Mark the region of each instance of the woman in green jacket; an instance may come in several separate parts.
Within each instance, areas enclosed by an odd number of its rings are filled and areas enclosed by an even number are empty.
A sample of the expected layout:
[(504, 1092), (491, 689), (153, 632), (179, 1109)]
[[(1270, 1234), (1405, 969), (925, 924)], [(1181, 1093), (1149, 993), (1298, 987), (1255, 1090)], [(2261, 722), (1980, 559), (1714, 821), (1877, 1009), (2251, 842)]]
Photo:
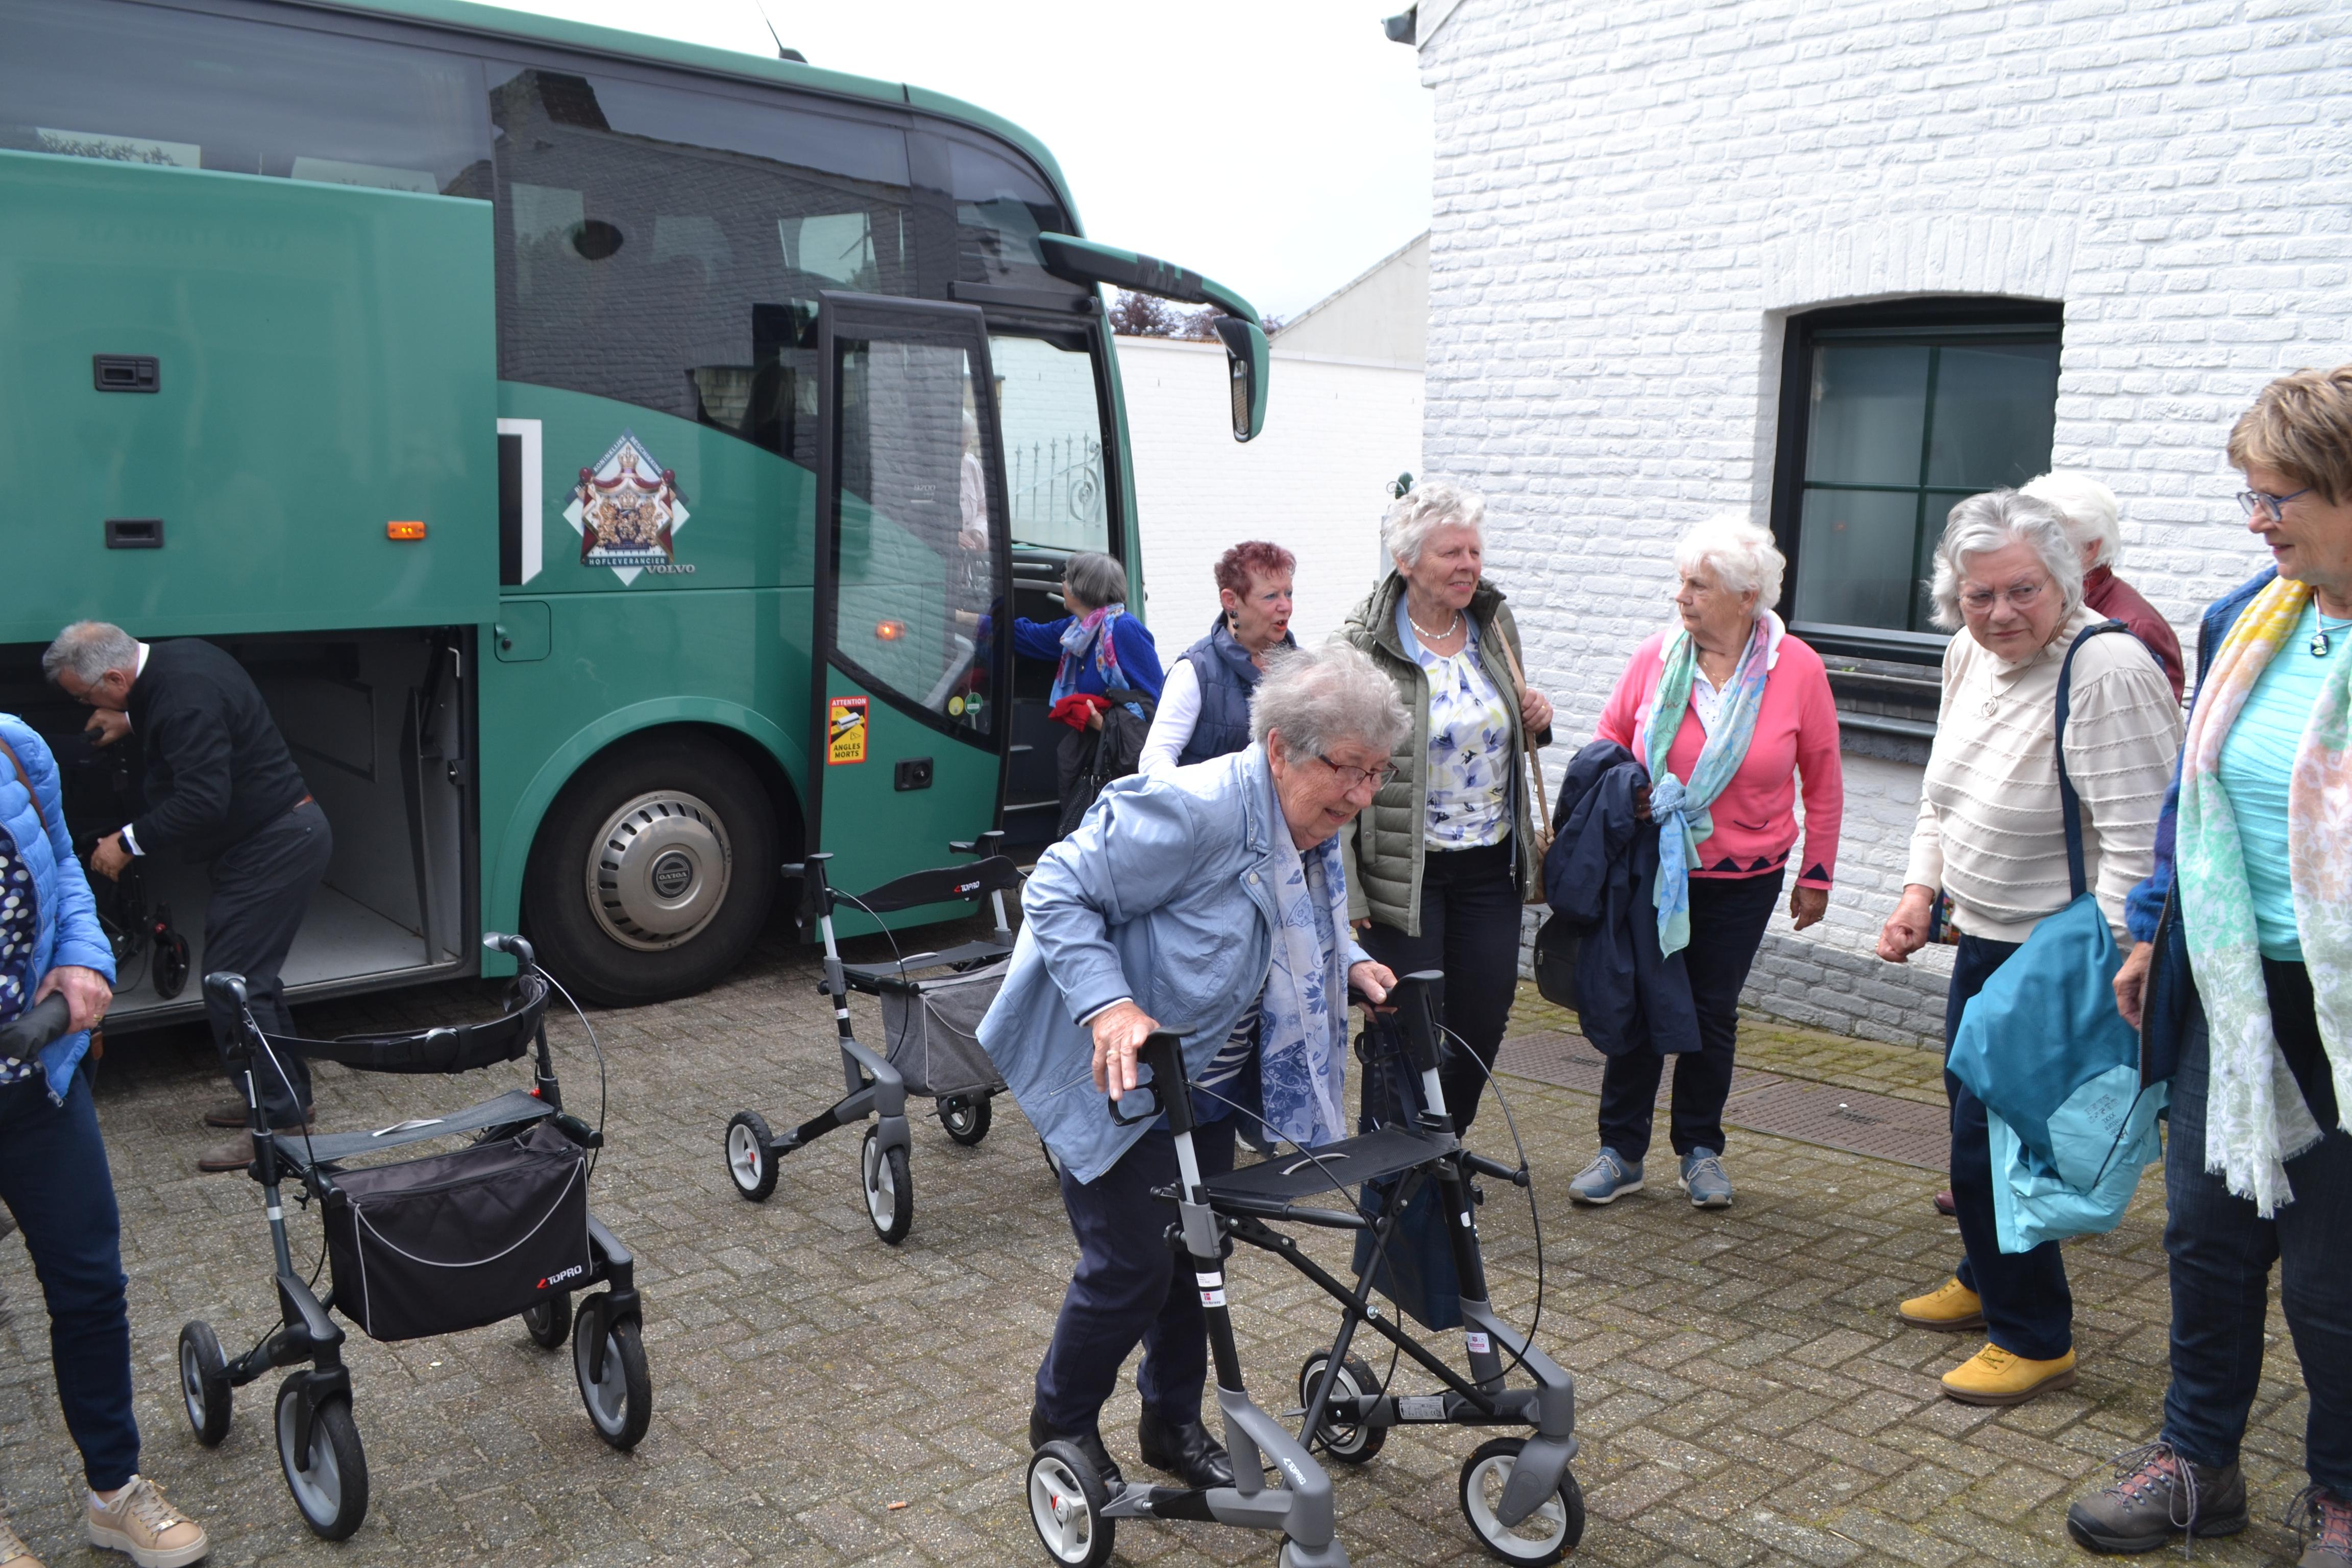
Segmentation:
[(1441, 483), (1423, 483), (1392, 504), (1383, 521), (1383, 543), (1395, 567), (1349, 616), (1341, 634), (1389, 674), (1414, 723), (1368, 811), (1360, 815), (1344, 843), (1350, 908), (1367, 952), (1400, 974), (1438, 968), (1445, 973), (1445, 1023), (1475, 1061), (1455, 1051), (1443, 1073), (1449, 1111), (1460, 1131), (1474, 1118), (1508, 1016), (1517, 983), (1521, 910), (1541, 877), (1528, 792), (1527, 734), (1549, 743), (1552, 705), (1522, 679), (1517, 631), (1501, 594), (1482, 576), (1484, 500), (1475, 493)]

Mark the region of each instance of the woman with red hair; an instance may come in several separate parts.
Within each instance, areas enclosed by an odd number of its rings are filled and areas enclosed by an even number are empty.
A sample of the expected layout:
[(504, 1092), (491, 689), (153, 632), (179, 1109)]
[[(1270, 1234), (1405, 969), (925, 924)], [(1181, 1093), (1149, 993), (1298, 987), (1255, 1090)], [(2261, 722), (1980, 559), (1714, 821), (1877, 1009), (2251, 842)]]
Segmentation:
[(1213, 570), (1223, 612), (1211, 629), (1171, 666), (1138, 768), (1148, 774), (1244, 750), (1251, 743), (1250, 701), (1273, 648), (1297, 647), (1288, 633), (1296, 558), (1288, 550), (1261, 540), (1235, 544), (1220, 557)]

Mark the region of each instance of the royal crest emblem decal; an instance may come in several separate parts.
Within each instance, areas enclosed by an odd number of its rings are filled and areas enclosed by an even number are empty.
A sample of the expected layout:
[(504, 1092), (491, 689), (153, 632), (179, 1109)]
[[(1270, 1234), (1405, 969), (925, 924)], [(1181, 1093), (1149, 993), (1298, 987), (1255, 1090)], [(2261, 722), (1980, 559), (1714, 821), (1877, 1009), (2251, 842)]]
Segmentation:
[(675, 537), (690, 517), (672, 471), (662, 468), (631, 432), (625, 430), (593, 468), (582, 468), (573, 495), (562, 515), (581, 537), (581, 565), (611, 567), (625, 584), (644, 570), (661, 574), (691, 574), (695, 567), (676, 560)]

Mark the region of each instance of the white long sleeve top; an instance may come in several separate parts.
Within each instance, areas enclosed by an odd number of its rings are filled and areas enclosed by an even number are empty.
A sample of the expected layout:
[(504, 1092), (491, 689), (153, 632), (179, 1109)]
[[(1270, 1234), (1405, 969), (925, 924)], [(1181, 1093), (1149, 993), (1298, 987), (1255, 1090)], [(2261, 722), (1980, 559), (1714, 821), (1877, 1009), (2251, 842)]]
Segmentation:
[(1202, 699), (1196, 673), (1189, 658), (1179, 658), (1168, 668), (1163, 687), (1139, 762), (1139, 773), (1149, 775), (1174, 769), (1198, 722)]

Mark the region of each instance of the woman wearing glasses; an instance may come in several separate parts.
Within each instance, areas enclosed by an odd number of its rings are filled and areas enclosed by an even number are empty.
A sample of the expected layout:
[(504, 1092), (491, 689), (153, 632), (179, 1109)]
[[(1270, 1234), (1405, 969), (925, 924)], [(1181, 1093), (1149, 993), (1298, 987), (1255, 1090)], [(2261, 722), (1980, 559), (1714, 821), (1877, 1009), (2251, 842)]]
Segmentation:
[(1482, 576), (1484, 500), (1478, 494), (1442, 483), (1423, 483), (1394, 502), (1384, 518), (1382, 542), (1395, 567), (1351, 613), (1341, 634), (1389, 674), (1413, 723), (1348, 843), (1350, 908), (1367, 952), (1399, 973), (1435, 969), (1444, 972), (1444, 1023), (1475, 1060), (1455, 1050), (1443, 1070), (1449, 1111), (1458, 1131), (1471, 1125), (1507, 1021), (1517, 984), (1521, 910), (1528, 889), (1540, 887), (1540, 860), (1531, 833), (1526, 735), (1549, 744), (1552, 705), (1521, 679), (1518, 635), (1502, 594)]
[[(2083, 560), (2054, 506), (2012, 489), (1975, 495), (1954, 507), (1937, 550), (1933, 589), (1937, 625), (1956, 630), (1945, 654), (1937, 731), (1926, 772), (1903, 896), (1878, 939), (1879, 957), (1901, 963), (1927, 942), (1937, 889), (1948, 895), (1958, 936), (1947, 1005), (1948, 1047), (1965, 1005), (2043, 920), (2072, 901), (2057, 773), (2055, 702), (2059, 669), (2076, 634), (2102, 619), (2083, 604)], [(1999, 1249), (1985, 1107), (1948, 1072), (1952, 1114), (1950, 1172), (1965, 1258), (1955, 1277), (1937, 1289), (1902, 1303), (1898, 1316), (1916, 1326), (1957, 1332), (1983, 1329), (1990, 1343), (1941, 1380), (1948, 1397), (1972, 1405), (2011, 1405), (2075, 1382), (2071, 1297), (2057, 1242), (2010, 1255)], [(2159, 665), (2137, 637), (2106, 635), (2085, 641), (2074, 659), (2064, 763), (2081, 800), (2086, 879), (2120, 937), (2126, 895), (2151, 870), (2157, 818), (2179, 742), (2179, 710)]]
[(2198, 689), (2178, 775), (2158, 826), (2155, 869), (2129, 901), (2134, 948), (2115, 984), (2123, 1016), (2142, 1026), (2147, 1071), (2171, 1077), (2167, 1165), (2171, 1374), (2159, 1440), (2125, 1456), (2117, 1480), (2071, 1507), (2069, 1531), (2093, 1551), (2147, 1552), (2184, 1530), (2207, 1536), (2237, 1532), (2250, 1519), (2238, 1454), (2263, 1369), (2272, 1264), (2308, 1395), (2305, 1489), (2289, 1511), (2305, 1546), (2301, 1568), (2352, 1568), (2352, 1141), (2342, 1118), (2352, 1102), (2352, 833), (2342, 805), (2352, 691), (2352, 365), (2285, 376), (2266, 387), (2231, 433), (2226, 451), (2250, 487), (2240, 498), (2273, 564), (2209, 608), (2201, 623)]

